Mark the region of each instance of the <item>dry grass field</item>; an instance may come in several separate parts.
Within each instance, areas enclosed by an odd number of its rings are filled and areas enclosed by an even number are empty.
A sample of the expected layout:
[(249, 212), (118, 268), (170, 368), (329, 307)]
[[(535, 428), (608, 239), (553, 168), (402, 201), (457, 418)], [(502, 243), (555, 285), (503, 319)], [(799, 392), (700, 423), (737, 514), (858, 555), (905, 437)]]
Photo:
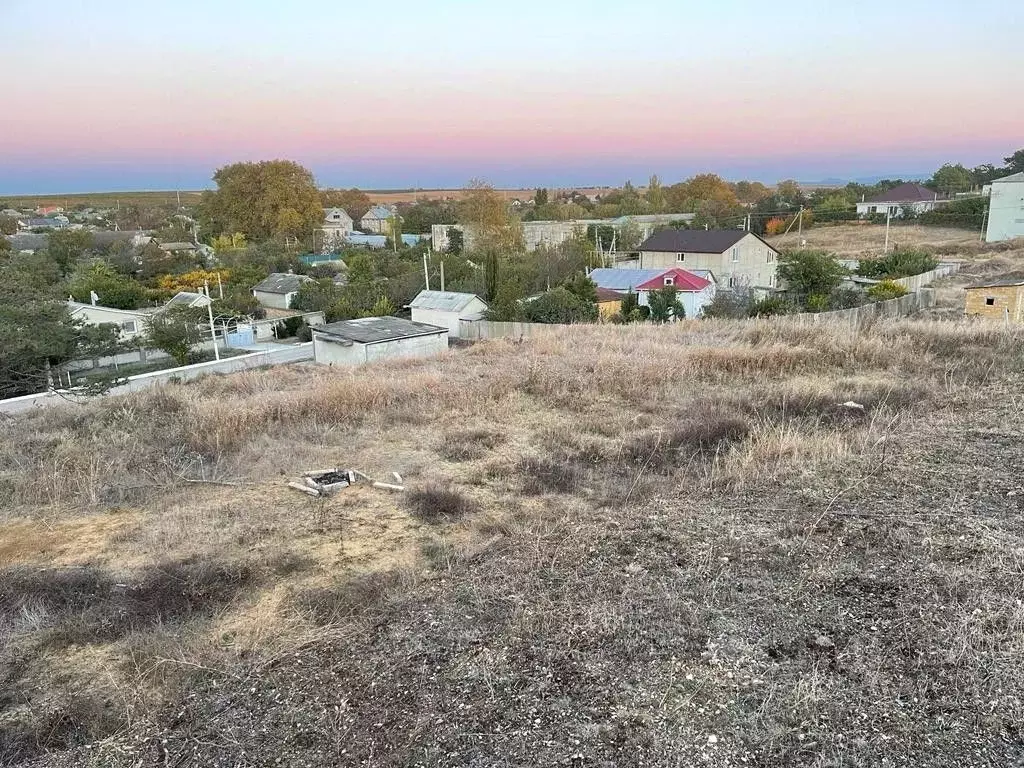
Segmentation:
[[(769, 242), (782, 249), (801, 247), (801, 239), (807, 243), (802, 247), (827, 250), (841, 257), (854, 257), (864, 255), (882, 255), (885, 242), (885, 224), (860, 223), (833, 225), (816, 225), (799, 235), (795, 232), (768, 238)], [(941, 254), (952, 255), (977, 252), (982, 249), (980, 233), (964, 229), (933, 227), (914, 225), (895, 225), (890, 228), (889, 247), (926, 247), (934, 249)]]
[[(686, 322), (670, 327), (585, 327), (520, 343), (493, 340), (429, 359), (345, 370), (298, 366), (219, 377), (9, 419), (0, 433), (0, 762), (44, 766), (691, 766), (1008, 766), (1024, 761), (1024, 491), (1020, 482), (1024, 329), (979, 323), (904, 321), (859, 329), (760, 321), (748, 323)], [(402, 494), (356, 485), (321, 503), (287, 488), (284, 481), (308, 468), (336, 465), (404, 478)]]

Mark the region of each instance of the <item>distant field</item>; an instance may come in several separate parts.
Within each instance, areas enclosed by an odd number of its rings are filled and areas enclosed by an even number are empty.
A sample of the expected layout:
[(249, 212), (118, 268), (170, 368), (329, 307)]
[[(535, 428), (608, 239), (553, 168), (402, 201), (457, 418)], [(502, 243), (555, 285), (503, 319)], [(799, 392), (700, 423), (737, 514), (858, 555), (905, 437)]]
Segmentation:
[[(177, 204), (177, 193), (173, 191), (143, 191), (139, 192), (105, 192), (74, 194), (29, 195), (0, 197), (0, 207), (24, 208), (44, 206), (59, 206), (69, 209), (77, 205), (92, 207), (103, 207), (114, 206), (119, 202), (123, 205), (144, 205)], [(415, 190), (396, 190), (366, 191), (374, 204), (410, 203), (423, 198), (459, 200), (465, 193), (465, 189), (419, 189)], [(505, 199), (532, 199), (535, 189), (503, 189), (498, 191)], [(202, 191), (180, 191), (180, 197), (182, 205), (191, 206), (199, 202)], [(609, 192), (611, 188), (589, 187), (576, 189), (587, 196)]]
[[(0, 207), (23, 208), (46, 206), (59, 206), (69, 209), (78, 205), (89, 207), (110, 207), (118, 205), (146, 205), (177, 204), (178, 193), (174, 191), (139, 191), (135, 192), (104, 192), (72, 194), (30, 195), (0, 197)], [(180, 191), (181, 205), (193, 205), (199, 202), (201, 191)]]

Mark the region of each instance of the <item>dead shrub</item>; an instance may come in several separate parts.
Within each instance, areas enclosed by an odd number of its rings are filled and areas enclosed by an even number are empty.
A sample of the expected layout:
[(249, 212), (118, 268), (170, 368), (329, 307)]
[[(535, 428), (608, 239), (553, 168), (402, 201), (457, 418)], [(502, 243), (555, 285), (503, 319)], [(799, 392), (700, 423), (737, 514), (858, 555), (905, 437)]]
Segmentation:
[(445, 459), (451, 462), (460, 462), (477, 460), (482, 458), (495, 448), (503, 444), (507, 440), (504, 434), (485, 429), (466, 429), (446, 432), (436, 451)]
[(539, 495), (546, 492), (563, 493), (571, 493), (579, 487), (581, 480), (581, 472), (578, 466), (568, 461), (562, 461), (549, 458), (528, 457), (521, 460), (518, 464), (516, 470), (521, 479), (523, 493), (530, 495)]
[(462, 493), (449, 487), (435, 486), (407, 491), (405, 500), (411, 514), (420, 521), (433, 524), (458, 520), (473, 513), (478, 509), (476, 503)]
[(685, 421), (663, 428), (648, 431), (637, 436), (624, 447), (623, 454), (627, 463), (659, 471), (683, 465), (695, 459), (707, 458), (723, 451), (733, 444), (743, 440), (750, 432), (749, 422), (741, 415), (727, 410), (708, 408), (690, 417)]
[(376, 573), (354, 576), (341, 583), (331, 587), (306, 588), (295, 592), (292, 599), (293, 603), (301, 614), (317, 625), (333, 624), (371, 609), (378, 607), (384, 603), (388, 590), (400, 584), (402, 580), (402, 574), (396, 570), (380, 573)]

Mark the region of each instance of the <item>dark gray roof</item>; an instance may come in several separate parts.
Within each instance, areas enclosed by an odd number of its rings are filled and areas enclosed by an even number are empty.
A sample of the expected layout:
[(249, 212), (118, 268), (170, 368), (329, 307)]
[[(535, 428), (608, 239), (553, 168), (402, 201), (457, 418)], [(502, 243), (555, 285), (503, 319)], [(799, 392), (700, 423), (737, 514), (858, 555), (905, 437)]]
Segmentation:
[(268, 277), (255, 286), (252, 291), (275, 294), (285, 294), (297, 292), (301, 286), (307, 282), (313, 281), (311, 277), (289, 273), (271, 273)]
[(106, 246), (116, 242), (120, 242), (131, 241), (134, 237), (141, 233), (134, 231), (95, 231), (89, 232), (92, 236), (94, 246), (99, 247)]
[(902, 184), (887, 191), (878, 194), (866, 199), (865, 202), (872, 203), (889, 203), (933, 201), (937, 198), (935, 192), (919, 184), (910, 182)]
[(25, 233), (13, 235), (7, 238), (11, 245), (13, 251), (35, 251), (43, 249), (47, 246), (47, 240), (48, 236), (44, 234)]
[(378, 343), (398, 339), (447, 333), (447, 329), (432, 325), (390, 316), (384, 317), (370, 317), (332, 323), (314, 327), (313, 332), (342, 340), (366, 344)]
[(670, 229), (656, 233), (641, 244), (637, 250), (642, 251), (708, 253), (723, 253), (741, 240), (749, 233), (743, 230), (692, 230)]

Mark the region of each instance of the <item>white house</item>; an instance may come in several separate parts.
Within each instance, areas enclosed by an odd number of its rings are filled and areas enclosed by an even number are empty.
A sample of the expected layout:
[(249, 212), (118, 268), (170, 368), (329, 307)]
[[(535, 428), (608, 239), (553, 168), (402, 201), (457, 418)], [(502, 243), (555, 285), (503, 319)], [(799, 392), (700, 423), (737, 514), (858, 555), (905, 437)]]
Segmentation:
[(136, 310), (125, 310), (77, 302), (70, 300), (66, 303), (70, 314), (73, 319), (88, 325), (96, 325), (113, 324), (121, 329), (121, 340), (130, 341), (143, 335), (146, 330), (146, 319), (153, 314), (153, 309), (148, 312)]
[(290, 273), (271, 273), (267, 278), (255, 286), (252, 291), (253, 295), (262, 306), (280, 309), (290, 309), (294, 300), (302, 285), (315, 281), (307, 276)]
[(424, 290), (420, 292), (410, 304), (412, 321), (448, 328), (450, 336), (456, 337), (460, 336), (460, 321), (482, 320), (489, 305), (475, 294), (468, 293), (433, 291)]
[(991, 182), (991, 188), (988, 221), (986, 232), (986, 242), (995, 242), (1024, 237), (1024, 172), (1020, 172)]
[(763, 239), (745, 230), (703, 230), (669, 229), (654, 234), (639, 246), (637, 259), (619, 263), (624, 267), (666, 270), (675, 267), (691, 272), (705, 270), (712, 272), (717, 279), (718, 287), (725, 289), (742, 286), (770, 291), (778, 287), (777, 270), (778, 251)]
[(432, 356), (444, 352), (448, 347), (448, 329), (441, 327), (388, 316), (384, 317), (370, 317), (332, 323), (312, 328), (314, 355), (315, 362), (325, 364), (356, 365), (381, 360)]
[(394, 209), (383, 205), (377, 205), (370, 208), (360, 220), (360, 229), (365, 232), (385, 235), (390, 234), (390, 219), (396, 215)]
[(700, 316), (704, 307), (713, 301), (716, 293), (716, 286), (713, 274), (706, 270), (691, 271), (678, 268), (664, 269), (631, 269), (599, 268), (591, 271), (588, 275), (598, 288), (614, 291), (620, 294), (631, 292), (636, 293), (639, 306), (649, 306), (649, 293), (670, 285), (676, 289), (678, 298), (685, 308), (687, 318), (696, 318)]
[(898, 219), (903, 216), (905, 210), (912, 210), (918, 214), (933, 210), (939, 205), (947, 202), (935, 192), (917, 183), (905, 183), (891, 189), (868, 198), (857, 204), (857, 216), (864, 218), (875, 214), (888, 215)]
[(324, 220), (321, 230), (323, 234), (323, 251), (327, 252), (340, 245), (354, 230), (354, 222), (350, 215), (341, 207), (324, 208)]

